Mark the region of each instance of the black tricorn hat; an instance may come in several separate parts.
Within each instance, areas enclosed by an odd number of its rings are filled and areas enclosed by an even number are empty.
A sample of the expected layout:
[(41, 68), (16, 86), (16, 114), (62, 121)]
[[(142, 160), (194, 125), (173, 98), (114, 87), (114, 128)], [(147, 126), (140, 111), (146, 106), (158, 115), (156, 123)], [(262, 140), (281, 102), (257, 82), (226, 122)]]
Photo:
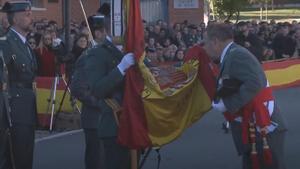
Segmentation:
[(109, 4), (107, 3), (103, 3), (100, 7), (97, 12), (100, 14), (105, 16), (106, 17), (110, 15), (110, 11), (111, 9)]
[(95, 15), (88, 17), (88, 21), (90, 29), (92, 30), (105, 28), (105, 17), (102, 15)]
[(31, 3), (28, 1), (17, 1), (15, 2), (7, 2), (5, 3), (0, 11), (3, 12), (7, 13), (20, 12), (24, 11), (31, 10)]

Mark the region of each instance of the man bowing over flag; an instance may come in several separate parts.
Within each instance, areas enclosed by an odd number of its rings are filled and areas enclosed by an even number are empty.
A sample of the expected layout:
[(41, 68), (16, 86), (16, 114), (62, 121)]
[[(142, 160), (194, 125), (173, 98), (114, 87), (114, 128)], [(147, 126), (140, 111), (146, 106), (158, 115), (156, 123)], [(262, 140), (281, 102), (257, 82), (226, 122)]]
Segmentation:
[(220, 64), (220, 71), (217, 83), (217, 93), (212, 107), (217, 110), (224, 113), (225, 118), (230, 122), (233, 139), (238, 152), (243, 158), (243, 169), (285, 169), (284, 158), (284, 152), (283, 147), (286, 128), (282, 117), (279, 111), (276, 107), (272, 93), (263, 70), (257, 59), (246, 49), (234, 43), (232, 29), (231, 25), (220, 23), (214, 23), (207, 28), (207, 35), (205, 39), (205, 43), (208, 53), (212, 59)]

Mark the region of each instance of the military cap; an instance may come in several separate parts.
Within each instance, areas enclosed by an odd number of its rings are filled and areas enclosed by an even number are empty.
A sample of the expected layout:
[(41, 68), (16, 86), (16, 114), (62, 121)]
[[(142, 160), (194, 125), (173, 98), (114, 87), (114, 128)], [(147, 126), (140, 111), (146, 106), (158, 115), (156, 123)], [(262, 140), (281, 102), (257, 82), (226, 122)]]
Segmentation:
[(7, 2), (5, 3), (0, 11), (3, 12), (8, 13), (19, 12), (31, 10), (31, 3), (28, 1), (17, 1), (13, 2)]
[(93, 15), (92, 17), (91, 15), (88, 19), (88, 22), (91, 30), (100, 29), (104, 28), (105, 26), (105, 17), (102, 15)]
[(108, 17), (110, 14), (110, 9), (111, 11), (110, 6), (108, 3), (103, 3), (100, 7), (97, 12), (100, 14), (106, 16), (104, 17)]

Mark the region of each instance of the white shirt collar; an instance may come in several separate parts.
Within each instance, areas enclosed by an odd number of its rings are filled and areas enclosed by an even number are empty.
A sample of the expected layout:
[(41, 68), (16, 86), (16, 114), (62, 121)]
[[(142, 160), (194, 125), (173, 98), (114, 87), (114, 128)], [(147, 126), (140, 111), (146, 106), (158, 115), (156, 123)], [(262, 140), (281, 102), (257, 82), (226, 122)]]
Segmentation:
[(224, 49), (221, 55), (220, 62), (221, 63), (222, 63), (227, 52), (230, 47), (233, 43), (234, 42), (231, 42), (227, 44), (227, 45)]
[(26, 43), (26, 37), (25, 37), (16, 31), (15, 29), (11, 28), (11, 30), (15, 32), (17, 34), (24, 44)]
[(107, 35), (106, 38), (109, 42), (112, 42), (112, 38), (111, 37)]

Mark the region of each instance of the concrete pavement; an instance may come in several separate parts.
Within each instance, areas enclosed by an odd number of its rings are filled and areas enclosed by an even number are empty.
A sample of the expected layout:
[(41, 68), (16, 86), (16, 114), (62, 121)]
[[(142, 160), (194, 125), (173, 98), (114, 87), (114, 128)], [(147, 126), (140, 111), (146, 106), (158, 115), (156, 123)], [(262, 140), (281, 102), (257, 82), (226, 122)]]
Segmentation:
[[(221, 114), (216, 112), (209, 112), (206, 116), (190, 128), (177, 140), (163, 147), (161, 150), (162, 159), (161, 164), (161, 169), (197, 169), (201, 168), (206, 169), (240, 169), (241, 161), (235, 151), (233, 143), (230, 134), (224, 134), (221, 128), (221, 124), (224, 120)], [(40, 140), (36, 143), (34, 161), (34, 169), (84, 169), (83, 161), (84, 151), (84, 140), (83, 133), (79, 131), (71, 134), (43, 140)], [(300, 167), (300, 110), (300, 88), (292, 88), (274, 92), (280, 108), (288, 123), (289, 130), (287, 135), (286, 144), (286, 161), (288, 169), (299, 169)], [(155, 169), (157, 164), (156, 153), (152, 151), (143, 169)]]

